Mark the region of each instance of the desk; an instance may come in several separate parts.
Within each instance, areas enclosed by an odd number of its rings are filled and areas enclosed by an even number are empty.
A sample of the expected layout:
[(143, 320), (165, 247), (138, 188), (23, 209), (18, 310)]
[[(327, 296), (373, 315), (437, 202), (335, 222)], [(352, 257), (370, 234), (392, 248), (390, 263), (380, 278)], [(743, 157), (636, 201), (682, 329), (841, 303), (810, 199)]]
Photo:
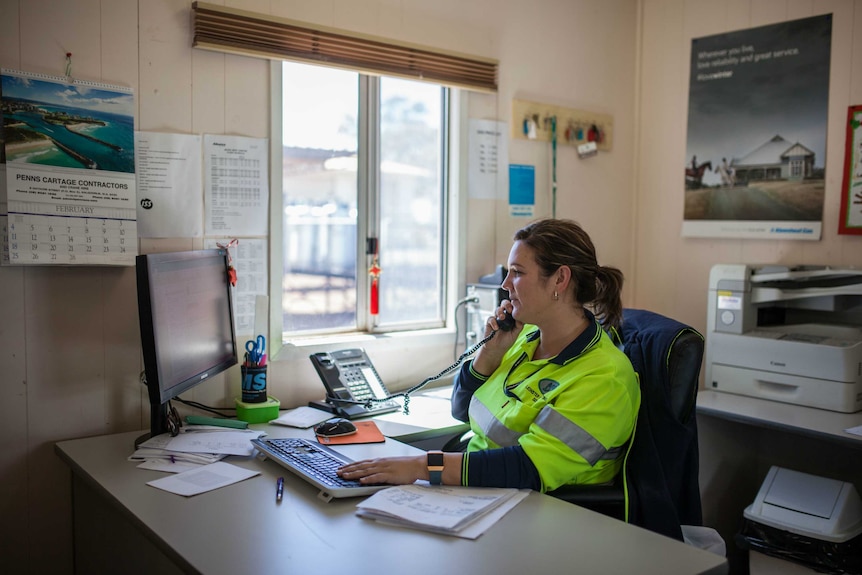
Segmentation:
[[(478, 540), (467, 540), (378, 524), (355, 516), (356, 499), (319, 501), (316, 488), (294, 477), (273, 462), (241, 457), (228, 457), (230, 463), (260, 471), (260, 476), (188, 499), (145, 485), (163, 473), (139, 469), (127, 458), (140, 431), (59, 442), (54, 450), (72, 468), (76, 571), (90, 573), (200, 573), (211, 575), (246, 573), (370, 574), (511, 573), (555, 573), (576, 571), (593, 574), (630, 573), (664, 575), (727, 572), (726, 559), (536, 492), (531, 494)], [(418, 449), (388, 438), (384, 444), (338, 446), (339, 450), (351, 457), (418, 453)], [(293, 435), (310, 436), (310, 431), (255, 424), (273, 437)], [(280, 474), (286, 478), (283, 503), (275, 502), (275, 480)]]
[(752, 503), (771, 465), (855, 483), (858, 491), (862, 492), (862, 460), (859, 456), (862, 445), (862, 437), (847, 433), (845, 429), (862, 425), (862, 413), (847, 414), (721, 392), (702, 390), (698, 393), (697, 408), (700, 460), (700, 485), (702, 497), (704, 523), (718, 530), (727, 544), (727, 552), (732, 572), (748, 573), (748, 560), (744, 553), (735, 547), (733, 537), (740, 527), (745, 507)]
[(862, 411), (850, 414), (842, 413), (745, 396), (713, 391), (702, 391), (698, 394), (697, 405), (697, 413), (746, 424), (814, 438), (856, 449), (862, 449), (862, 436), (851, 434), (844, 430), (862, 425)]
[(409, 415), (399, 411), (376, 416), (374, 419), (384, 435), (423, 449), (440, 449), (448, 439), (459, 437), (471, 429), (469, 424), (455, 419), (451, 416), (451, 405), (452, 385), (419, 391), (421, 392), (410, 396)]

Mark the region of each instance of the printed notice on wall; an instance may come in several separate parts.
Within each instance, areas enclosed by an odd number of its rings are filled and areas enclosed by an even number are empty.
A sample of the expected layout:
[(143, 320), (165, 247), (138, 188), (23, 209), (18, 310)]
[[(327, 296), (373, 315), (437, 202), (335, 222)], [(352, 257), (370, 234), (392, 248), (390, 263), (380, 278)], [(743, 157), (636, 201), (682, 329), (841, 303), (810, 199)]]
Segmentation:
[[(234, 307), (235, 331), (238, 336), (246, 335), (251, 336), (255, 334), (255, 303), (258, 295), (268, 295), (268, 265), (267, 240), (242, 238), (237, 241), (236, 245), (228, 247), (231, 257), (231, 262), (237, 273), (237, 284), (234, 291)], [(226, 246), (230, 243), (230, 238), (207, 239), (204, 246), (208, 249)]]
[(131, 88), (4, 69), (0, 77), (6, 171), (8, 262), (12, 265), (70, 265), (87, 264), (110, 265), (134, 265), (137, 248), (134, 137), (134, 100)]
[(514, 217), (533, 217), (535, 206), (535, 166), (523, 165), (509, 164), (509, 201), (510, 215)]
[(139, 237), (153, 238), (178, 237), (200, 237), (203, 233), (203, 213), (201, 163), (201, 136), (195, 135), (143, 132), (137, 132), (135, 137), (137, 164), (137, 179), (138, 201), (137, 212)]
[(508, 163), (508, 130), (505, 123), (488, 120), (471, 119), (469, 137), (469, 158), (468, 185), (469, 197), (475, 199), (504, 199), (507, 187), (508, 175), (505, 169)]
[(268, 145), (266, 139), (219, 135), (204, 135), (205, 221), (206, 236), (265, 236), (268, 232)]

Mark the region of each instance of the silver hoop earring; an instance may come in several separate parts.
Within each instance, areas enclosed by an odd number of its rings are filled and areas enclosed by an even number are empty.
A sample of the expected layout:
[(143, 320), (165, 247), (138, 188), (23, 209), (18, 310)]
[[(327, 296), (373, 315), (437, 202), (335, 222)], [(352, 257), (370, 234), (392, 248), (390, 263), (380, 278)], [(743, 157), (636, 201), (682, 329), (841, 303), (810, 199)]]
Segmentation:
[(559, 296), (556, 290), (553, 295), (553, 298), (555, 301), (559, 299)]

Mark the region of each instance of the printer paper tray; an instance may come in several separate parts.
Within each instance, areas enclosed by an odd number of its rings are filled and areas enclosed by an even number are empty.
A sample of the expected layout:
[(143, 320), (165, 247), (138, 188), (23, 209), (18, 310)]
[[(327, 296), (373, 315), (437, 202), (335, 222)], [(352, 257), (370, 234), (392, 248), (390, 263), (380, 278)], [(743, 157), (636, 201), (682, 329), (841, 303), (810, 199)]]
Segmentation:
[(755, 370), (722, 364), (714, 363), (712, 367), (712, 382), (708, 382), (712, 390), (732, 393), (846, 413), (852, 413), (862, 410), (862, 386), (858, 383), (848, 383), (807, 378), (778, 373)]

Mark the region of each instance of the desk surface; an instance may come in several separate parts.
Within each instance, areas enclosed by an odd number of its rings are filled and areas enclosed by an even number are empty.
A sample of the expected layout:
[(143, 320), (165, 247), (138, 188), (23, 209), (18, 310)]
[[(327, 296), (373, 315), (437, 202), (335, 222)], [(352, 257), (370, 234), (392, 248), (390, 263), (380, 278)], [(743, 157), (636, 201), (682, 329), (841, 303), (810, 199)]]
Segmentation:
[(411, 396), (409, 406), (409, 415), (399, 411), (377, 416), (373, 418), (385, 436), (395, 438), (402, 442), (413, 443), (434, 437), (438, 438), (463, 434), (471, 429), (468, 424), (455, 419), (451, 416), (451, 402), (452, 386), (441, 387), (428, 389)]
[[(54, 449), (80, 480), (122, 513), (183, 571), (210, 575), (243, 573), (414, 573), (555, 573), (576, 571), (594, 574), (636, 573), (662, 575), (728, 572), (724, 558), (538, 493), (532, 493), (478, 540), (468, 540), (378, 524), (355, 516), (356, 499), (334, 500), (327, 504), (316, 498), (316, 488), (292, 476), (273, 462), (241, 457), (228, 457), (229, 463), (260, 471), (260, 475), (239, 483), (187, 499), (149, 486), (145, 482), (164, 476), (158, 472), (140, 469), (128, 459), (138, 432), (59, 442)], [(389, 439), (383, 444), (350, 445), (337, 448), (352, 458), (419, 453), (411, 446)], [(310, 431), (271, 426), (263, 426), (271, 436), (310, 435)], [(280, 474), (286, 477), (283, 503), (275, 502), (275, 480)]]
[(698, 393), (697, 404), (697, 413), (768, 428), (795, 433), (834, 442), (838, 442), (851, 447), (862, 449), (862, 436), (851, 434), (845, 429), (862, 426), (862, 412), (849, 414), (721, 392), (703, 390)]

